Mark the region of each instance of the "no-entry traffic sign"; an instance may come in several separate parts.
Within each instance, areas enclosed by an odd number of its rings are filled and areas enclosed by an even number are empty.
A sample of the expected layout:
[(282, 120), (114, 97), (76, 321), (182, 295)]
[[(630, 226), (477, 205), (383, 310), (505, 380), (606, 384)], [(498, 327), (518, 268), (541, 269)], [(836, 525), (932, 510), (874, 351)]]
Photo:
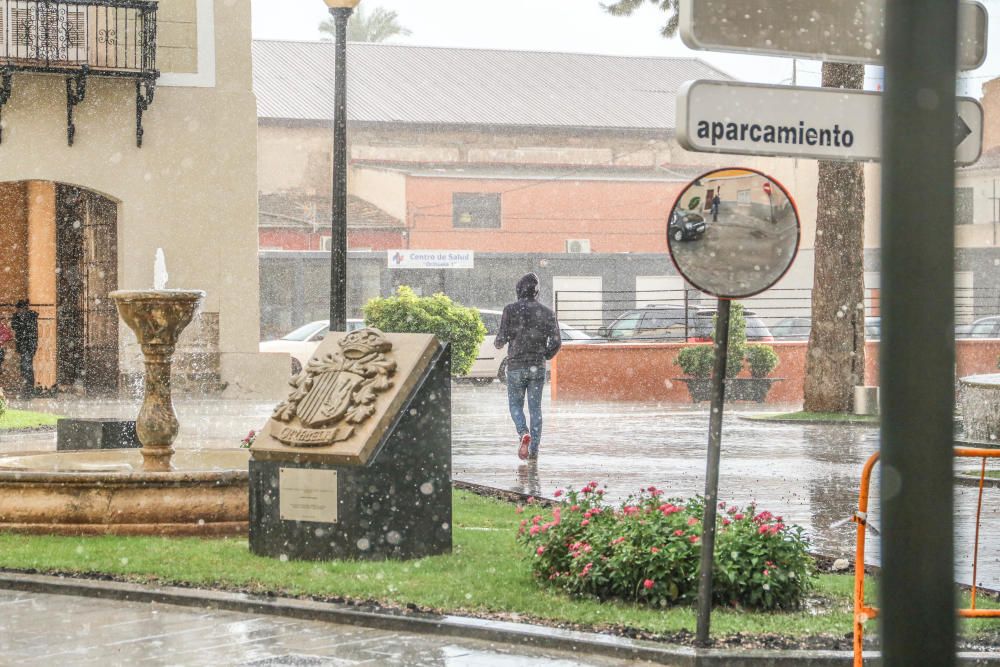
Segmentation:
[[(708, 0), (679, 0), (679, 29), (683, 42), (692, 49), (742, 52), (870, 64), (883, 64), (886, 0)], [(987, 11), (980, 2), (962, 1), (959, 7), (959, 67), (963, 70), (975, 69), (985, 62), (987, 48)]]
[[(691, 151), (858, 161), (878, 161), (881, 156), (881, 93), (838, 89), (749, 84), (726, 81), (697, 80), (684, 83), (678, 91), (677, 138), (683, 147)], [(979, 158), (982, 146), (983, 112), (978, 102), (970, 98), (958, 98), (956, 124), (956, 164), (969, 166)]]

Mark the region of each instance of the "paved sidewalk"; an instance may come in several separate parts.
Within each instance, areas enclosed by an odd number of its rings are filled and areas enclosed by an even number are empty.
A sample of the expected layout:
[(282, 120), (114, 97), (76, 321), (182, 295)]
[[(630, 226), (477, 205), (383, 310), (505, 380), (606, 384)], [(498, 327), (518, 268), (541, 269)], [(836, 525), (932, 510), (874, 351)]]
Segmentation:
[(92, 598), (0, 591), (0, 665), (39, 666), (71, 665), (76, 666), (158, 665), (272, 667), (326, 667), (411, 665), (461, 667), (571, 667), (575, 666), (622, 667), (634, 662), (589, 656), (583, 659), (566, 652), (472, 640), (393, 632), (326, 623), (212, 610), (201, 610), (169, 605), (111, 601)]

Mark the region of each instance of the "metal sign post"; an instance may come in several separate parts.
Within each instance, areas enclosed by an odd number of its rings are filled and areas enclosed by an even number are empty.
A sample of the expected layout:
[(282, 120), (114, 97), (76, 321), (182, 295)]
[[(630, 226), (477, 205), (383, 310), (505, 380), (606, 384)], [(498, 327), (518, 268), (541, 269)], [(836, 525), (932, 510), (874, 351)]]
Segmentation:
[[(684, 44), (693, 49), (738, 52), (881, 65), (886, 52), (887, 0), (721, 0), (679, 0), (679, 31)], [(959, 4), (959, 63), (962, 70), (976, 69), (985, 62), (987, 46), (987, 10), (980, 2), (964, 1)]]
[(957, 3), (938, 0), (891, 0), (888, 5), (882, 184), (882, 332), (880, 361), (882, 426), (882, 539), (881, 614), (884, 666), (923, 665), (947, 666), (955, 664), (956, 600), (954, 582), (953, 454), (954, 362), (954, 176), (953, 155), (956, 70)]
[(721, 453), (721, 432), (725, 394), (725, 379), (727, 366), (730, 313), (730, 299), (718, 299), (714, 347), (715, 353), (712, 380), (712, 395), (705, 486), (705, 504), (702, 527), (696, 641), (701, 646), (708, 645), (713, 591), (712, 581), (718, 495), (718, 482)]
[[(768, 155), (831, 160), (876, 161), (882, 159), (882, 93), (828, 88), (797, 87), (708, 80), (697, 80), (684, 83), (677, 92), (677, 140), (684, 148), (694, 151), (764, 156)], [(975, 99), (959, 98), (954, 118), (954, 160), (957, 165), (969, 165), (977, 161), (981, 153), (984, 121), (982, 107)]]
[[(671, 258), (679, 274), (691, 285), (704, 292), (718, 297), (714, 339), (711, 404), (702, 524), (696, 642), (703, 647), (709, 642), (713, 592), (714, 556), (723, 419), (728, 361), (731, 300), (755, 295), (766, 290), (779, 281), (795, 260), (801, 231), (798, 213), (788, 192), (778, 183), (765, 174), (746, 168), (730, 168), (711, 171), (696, 178), (678, 195), (670, 214), (667, 232)], [(711, 222), (701, 212), (703, 202), (712, 206)]]

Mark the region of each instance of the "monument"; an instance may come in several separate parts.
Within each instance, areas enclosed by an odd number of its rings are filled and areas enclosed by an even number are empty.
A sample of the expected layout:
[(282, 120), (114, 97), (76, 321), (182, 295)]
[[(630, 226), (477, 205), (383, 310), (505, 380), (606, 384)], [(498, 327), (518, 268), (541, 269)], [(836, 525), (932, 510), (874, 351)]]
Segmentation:
[(250, 449), (250, 549), (260, 556), (306, 560), (413, 558), (451, 552), (451, 447), (450, 350), (430, 334), (394, 334), (368, 328), (348, 333), (330, 332), (304, 370), (291, 380), (289, 396), (279, 404)]

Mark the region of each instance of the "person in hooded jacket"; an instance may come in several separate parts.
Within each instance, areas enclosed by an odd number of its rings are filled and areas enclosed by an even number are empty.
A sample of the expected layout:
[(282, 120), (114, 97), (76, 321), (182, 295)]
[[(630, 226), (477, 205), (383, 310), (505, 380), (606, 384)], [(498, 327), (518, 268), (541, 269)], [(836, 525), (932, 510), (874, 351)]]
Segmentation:
[[(542, 426), (541, 402), (546, 374), (546, 361), (552, 359), (561, 347), (560, 330), (555, 313), (548, 307), (538, 302), (539, 280), (537, 274), (529, 273), (522, 277), (516, 284), (517, 301), (504, 307), (499, 329), (494, 344), (498, 349), (508, 344), (506, 379), (510, 414), (519, 435), (518, 455), (522, 460), (538, 458)], [(524, 405), (526, 396), (530, 415), (530, 430), (525, 417)]]

